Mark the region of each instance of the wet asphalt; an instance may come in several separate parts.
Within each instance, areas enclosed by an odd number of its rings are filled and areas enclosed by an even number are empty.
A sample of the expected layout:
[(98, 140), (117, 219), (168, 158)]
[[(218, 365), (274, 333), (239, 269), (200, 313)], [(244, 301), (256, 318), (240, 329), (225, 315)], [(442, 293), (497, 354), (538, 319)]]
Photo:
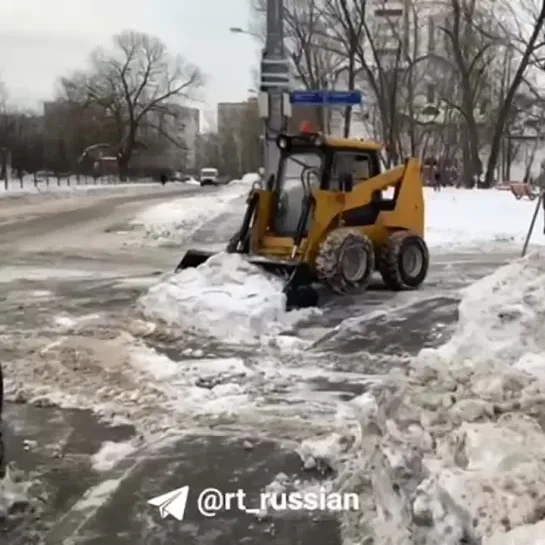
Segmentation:
[[(131, 425), (111, 426), (90, 412), (8, 403), (4, 414), (8, 460), (30, 480), (35, 481), (33, 510), (4, 521), (0, 541), (14, 545), (217, 545), (274, 543), (280, 545), (341, 545), (341, 538), (337, 520), (329, 515), (295, 514), (260, 520), (253, 515), (230, 510), (208, 519), (199, 514), (192, 499), (198, 491), (208, 487), (231, 491), (241, 488), (252, 498), (279, 473), (317, 479), (323, 476), (303, 473), (298, 455), (280, 443), (259, 437), (227, 434), (184, 435), (184, 429), (172, 430), (168, 441), (142, 442), (140, 449), (109, 471), (100, 473), (92, 469), (90, 456), (97, 452), (104, 441), (124, 441), (139, 434)], [(350, 364), (352, 371), (359, 371), (353, 364), (355, 354), (364, 353), (380, 355), (376, 370), (365, 368), (365, 372), (383, 372), (391, 356), (416, 354), (422, 347), (438, 345), (448, 338), (456, 322), (460, 288), (485, 275), (515, 255), (510, 250), (502, 254), (442, 254), (434, 257), (427, 285), (417, 293), (393, 294), (382, 289), (379, 283), (365, 294), (343, 298), (323, 297), (323, 315), (302, 325), (298, 334), (321, 331), (315, 340), (314, 351), (335, 355), (339, 367)], [(120, 285), (118, 277), (110, 279), (81, 280), (67, 279), (24, 281), (16, 283), (17, 289), (47, 289), (59, 294), (55, 304), (73, 312), (87, 313), (102, 309), (106, 300), (112, 309), (122, 312), (133, 303), (142, 288)], [(185, 485), (190, 485), (190, 503), (183, 522), (160, 518), (158, 511), (147, 504), (147, 499)], [(31, 310), (5, 298), (0, 310), (0, 326), (38, 327), (49, 311), (47, 307)], [(239, 223), (237, 218), (230, 216), (215, 221), (198, 231), (193, 242), (207, 245), (219, 244), (218, 225), (224, 234)], [(362, 392), (362, 385), (327, 380), (320, 377), (309, 381), (317, 391), (329, 390), (339, 393), (341, 399), (348, 399)], [(181, 358), (182, 346), (156, 341), (153, 346), (175, 359)], [(354, 319), (351, 327), (335, 329), (346, 317)], [(397, 303), (397, 310), (381, 310), (383, 303)], [(0, 304), (3, 293), (14, 286), (0, 284)], [(155, 268), (151, 264), (146, 274), (155, 274)], [(173, 249), (173, 263), (179, 254)], [(221, 346), (215, 352), (221, 357)]]

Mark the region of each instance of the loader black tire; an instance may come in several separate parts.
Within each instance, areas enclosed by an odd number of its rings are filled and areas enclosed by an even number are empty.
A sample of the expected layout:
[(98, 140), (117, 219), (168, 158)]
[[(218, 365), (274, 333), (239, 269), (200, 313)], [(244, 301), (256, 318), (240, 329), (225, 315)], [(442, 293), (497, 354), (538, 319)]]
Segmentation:
[[(390, 289), (396, 291), (415, 289), (421, 285), (427, 276), (429, 265), (429, 252), (425, 241), (419, 236), (408, 231), (396, 231), (389, 236), (386, 243), (380, 250), (378, 264), (378, 269), (386, 286)], [(411, 267), (409, 262), (410, 251), (415, 262)]]
[[(341, 294), (364, 290), (369, 283), (375, 268), (375, 256), (373, 244), (368, 237), (355, 228), (339, 228), (330, 232), (321, 243), (316, 260), (316, 271), (319, 280), (327, 285), (335, 292)], [(358, 267), (354, 271), (354, 264)]]

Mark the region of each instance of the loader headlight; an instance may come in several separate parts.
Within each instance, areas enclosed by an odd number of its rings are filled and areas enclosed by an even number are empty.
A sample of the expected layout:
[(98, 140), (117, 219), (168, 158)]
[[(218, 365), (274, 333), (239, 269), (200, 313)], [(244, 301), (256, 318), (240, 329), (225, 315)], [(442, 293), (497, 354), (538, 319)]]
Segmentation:
[(289, 140), (286, 136), (282, 135), (277, 138), (277, 145), (280, 149), (285, 150), (288, 148), (289, 144)]

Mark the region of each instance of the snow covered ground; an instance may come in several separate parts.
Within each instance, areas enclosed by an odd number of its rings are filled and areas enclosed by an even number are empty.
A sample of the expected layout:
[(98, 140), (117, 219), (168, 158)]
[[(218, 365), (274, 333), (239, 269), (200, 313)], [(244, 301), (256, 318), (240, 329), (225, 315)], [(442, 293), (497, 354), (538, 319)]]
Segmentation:
[(95, 194), (94, 195), (110, 192), (114, 192), (121, 193), (135, 191), (135, 189), (144, 189), (148, 190), (161, 187), (159, 183), (151, 181), (148, 179), (136, 182), (121, 182), (115, 179), (109, 180), (98, 179), (96, 183), (92, 178), (86, 177), (81, 177), (79, 185), (74, 177), (68, 185), (66, 178), (61, 180), (59, 185), (56, 179), (51, 179), (48, 185), (45, 180), (41, 180), (35, 185), (33, 179), (25, 177), (22, 186), (19, 180), (10, 180), (7, 189), (4, 183), (0, 180), (0, 198), (14, 198), (29, 195), (49, 195), (54, 196)]
[(228, 209), (230, 204), (240, 199), (248, 193), (252, 186), (260, 177), (256, 174), (249, 173), (240, 180), (234, 180), (217, 190), (213, 189), (210, 193), (205, 187), (202, 195), (196, 195), (190, 198), (179, 199), (151, 207), (134, 219), (131, 223), (134, 228), (143, 229), (147, 237), (163, 241), (180, 242), (187, 238), (201, 226), (219, 216)]
[[(426, 208), (426, 239), (430, 248), (436, 251), (443, 250), (449, 251), (458, 248), (473, 248), (478, 250), (487, 251), (506, 243), (514, 243), (522, 245), (530, 224), (536, 205), (536, 201), (523, 200), (517, 201), (510, 191), (486, 190), (468, 190), (448, 188), (436, 193), (430, 188), (425, 188)], [(543, 218), (541, 214), (534, 230), (532, 244), (544, 244), (543, 227)]]
[[(430, 247), (436, 251), (464, 248), (482, 249), (483, 244), (487, 244), (487, 249), (506, 243), (523, 243), (537, 201), (522, 200), (517, 201), (510, 192), (494, 190), (469, 190), (446, 188), (437, 193), (430, 188), (425, 188), (426, 210), (426, 239)], [(186, 238), (206, 222), (228, 210), (229, 205), (247, 193), (257, 175), (247, 175), (241, 182), (232, 182), (218, 193), (199, 195), (152, 207), (134, 220), (133, 224), (142, 227), (150, 237), (177, 242)], [(535, 245), (545, 243), (543, 232), (543, 220), (539, 219), (532, 241)], [(238, 208), (234, 213), (242, 213)]]
[[(346, 543), (363, 544), (370, 537), (376, 545), (440, 544), (481, 543), (485, 545), (543, 545), (545, 501), (545, 353), (545, 251), (540, 251), (497, 270), (464, 291), (459, 310), (459, 322), (453, 337), (440, 348), (423, 350), (404, 370), (369, 380), (369, 391), (347, 403), (336, 403), (337, 411), (325, 420), (335, 423), (335, 434), (304, 440), (299, 450), (304, 467), (328, 467), (335, 471), (334, 487), (347, 491), (360, 490), (364, 508), (361, 512), (344, 514), (343, 527)], [(291, 323), (281, 311), (280, 282), (261, 274), (234, 256), (219, 255), (202, 268), (166, 278), (139, 301), (145, 313), (200, 333), (243, 344), (266, 333), (274, 336)], [(427, 192), (427, 233), (432, 251), (455, 249), (488, 251), (523, 242), (536, 202), (517, 201), (507, 192), (445, 190), (440, 193)], [(255, 403), (244, 386), (231, 384), (209, 389), (206, 399), (184, 396), (209, 410), (248, 409)], [(179, 374), (176, 363), (162, 364), (160, 381), (167, 383)], [(229, 373), (255, 374), (240, 360)], [(285, 362), (283, 371), (293, 379), (303, 371)], [(543, 244), (541, 215), (533, 243)], [(318, 402), (313, 410), (335, 411)], [(213, 369), (221, 361), (212, 359), (207, 368)], [(307, 407), (314, 403), (306, 397)]]

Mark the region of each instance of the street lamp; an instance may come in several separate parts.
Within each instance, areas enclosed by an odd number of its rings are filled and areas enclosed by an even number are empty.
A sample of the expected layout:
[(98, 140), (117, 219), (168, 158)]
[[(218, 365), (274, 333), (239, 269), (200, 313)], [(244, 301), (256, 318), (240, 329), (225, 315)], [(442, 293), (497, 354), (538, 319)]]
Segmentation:
[(254, 37), (261, 40), (261, 36), (258, 34), (248, 30), (241, 27), (231, 27), (230, 26), (229, 31), (234, 34), (245, 34)]

